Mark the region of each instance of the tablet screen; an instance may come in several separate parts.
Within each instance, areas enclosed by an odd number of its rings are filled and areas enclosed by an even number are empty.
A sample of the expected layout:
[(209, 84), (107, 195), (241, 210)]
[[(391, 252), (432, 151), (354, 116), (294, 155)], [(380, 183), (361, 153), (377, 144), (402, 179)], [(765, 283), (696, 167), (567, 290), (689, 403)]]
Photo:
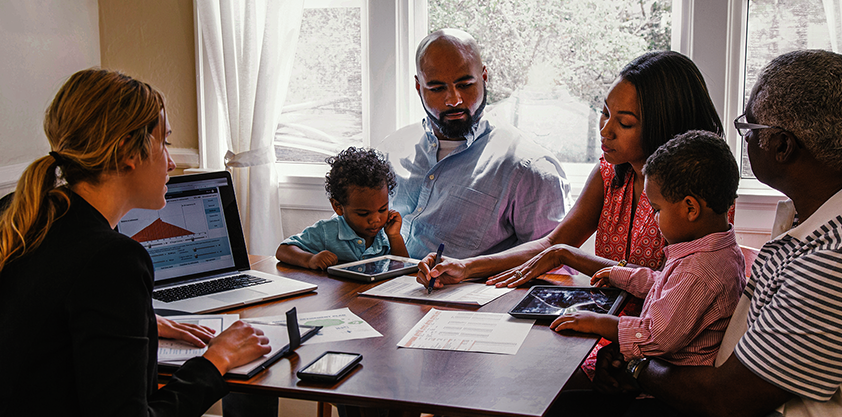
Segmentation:
[(363, 264), (337, 268), (343, 270), (368, 275), (376, 275), (390, 271), (416, 266), (416, 263), (409, 263), (392, 259), (377, 259)]
[(584, 310), (599, 313), (614, 313), (612, 308), (622, 293), (619, 289), (611, 288), (569, 287), (546, 286), (534, 286), (510, 313), (534, 316), (556, 316), (561, 314)]

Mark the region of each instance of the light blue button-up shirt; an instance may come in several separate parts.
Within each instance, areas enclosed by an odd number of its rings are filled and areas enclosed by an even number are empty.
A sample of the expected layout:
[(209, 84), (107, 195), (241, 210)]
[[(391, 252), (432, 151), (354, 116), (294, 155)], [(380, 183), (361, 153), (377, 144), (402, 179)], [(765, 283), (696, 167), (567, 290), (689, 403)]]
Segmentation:
[(293, 245), (314, 254), (327, 250), (337, 255), (340, 263), (354, 261), (390, 254), (390, 246), (388, 238), (383, 229), (379, 231), (370, 247), (366, 248), (365, 239), (358, 236), (347, 223), (343, 217), (335, 215), (328, 219), (320, 220), (300, 233), (287, 238), (280, 244), (287, 245)]
[(388, 155), (397, 175), (397, 187), (390, 204), (402, 215), (402, 232), (410, 257), (420, 258), (436, 250), (440, 243), (445, 243), (445, 255), (458, 258), (498, 252), (546, 235), (558, 224), (570, 207), (569, 193), (570, 187), (558, 159), (526, 137), (524, 133), (508, 125), (496, 127), (484, 119), (466, 137), (466, 142), (441, 160), (437, 162), (438, 140), (424, 119), (423, 123), (406, 126), (388, 137), (377, 147)]

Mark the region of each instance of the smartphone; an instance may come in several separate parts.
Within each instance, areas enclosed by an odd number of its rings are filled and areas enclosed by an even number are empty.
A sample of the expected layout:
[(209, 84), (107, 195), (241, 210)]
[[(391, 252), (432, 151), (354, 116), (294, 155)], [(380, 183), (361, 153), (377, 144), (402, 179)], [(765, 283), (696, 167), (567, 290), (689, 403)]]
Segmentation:
[(321, 355), (315, 360), (297, 372), (298, 378), (305, 381), (328, 382), (336, 382), (348, 373), (362, 360), (362, 354), (328, 351)]

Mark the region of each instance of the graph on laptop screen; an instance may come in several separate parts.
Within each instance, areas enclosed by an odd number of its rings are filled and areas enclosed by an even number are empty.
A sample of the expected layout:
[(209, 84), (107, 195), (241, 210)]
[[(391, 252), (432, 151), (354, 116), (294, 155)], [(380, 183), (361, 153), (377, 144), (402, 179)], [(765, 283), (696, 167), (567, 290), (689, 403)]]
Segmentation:
[(166, 195), (167, 206), (160, 210), (133, 209), (120, 220), (117, 230), (141, 243), (148, 251), (153, 261), (156, 281), (221, 268), (231, 267), (235, 264), (225, 222), (219, 188), (227, 185), (225, 179), (215, 179), (205, 181), (168, 185), (168, 191)]

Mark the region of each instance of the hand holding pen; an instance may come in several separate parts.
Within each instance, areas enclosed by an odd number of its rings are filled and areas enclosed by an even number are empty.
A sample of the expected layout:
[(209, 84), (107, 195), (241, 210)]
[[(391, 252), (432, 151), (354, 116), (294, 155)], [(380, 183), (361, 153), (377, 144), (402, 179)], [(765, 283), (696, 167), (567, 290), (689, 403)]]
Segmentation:
[[(444, 243), (441, 243), (438, 248), (434, 262), (433, 267), (441, 262), (443, 250), (444, 250)], [(433, 290), (436, 278), (432, 277), (429, 282), (429, 285), (427, 289), (427, 294), (431, 294)]]
[[(459, 283), (471, 277), (471, 272), (463, 261), (457, 258), (446, 258), (440, 255), (438, 261), (435, 253), (429, 253), (418, 263), (418, 272), (415, 280), (426, 288), (432, 286), (434, 288), (440, 288), (444, 285), (450, 285)], [(434, 282), (430, 282), (432, 278), (436, 278)]]

